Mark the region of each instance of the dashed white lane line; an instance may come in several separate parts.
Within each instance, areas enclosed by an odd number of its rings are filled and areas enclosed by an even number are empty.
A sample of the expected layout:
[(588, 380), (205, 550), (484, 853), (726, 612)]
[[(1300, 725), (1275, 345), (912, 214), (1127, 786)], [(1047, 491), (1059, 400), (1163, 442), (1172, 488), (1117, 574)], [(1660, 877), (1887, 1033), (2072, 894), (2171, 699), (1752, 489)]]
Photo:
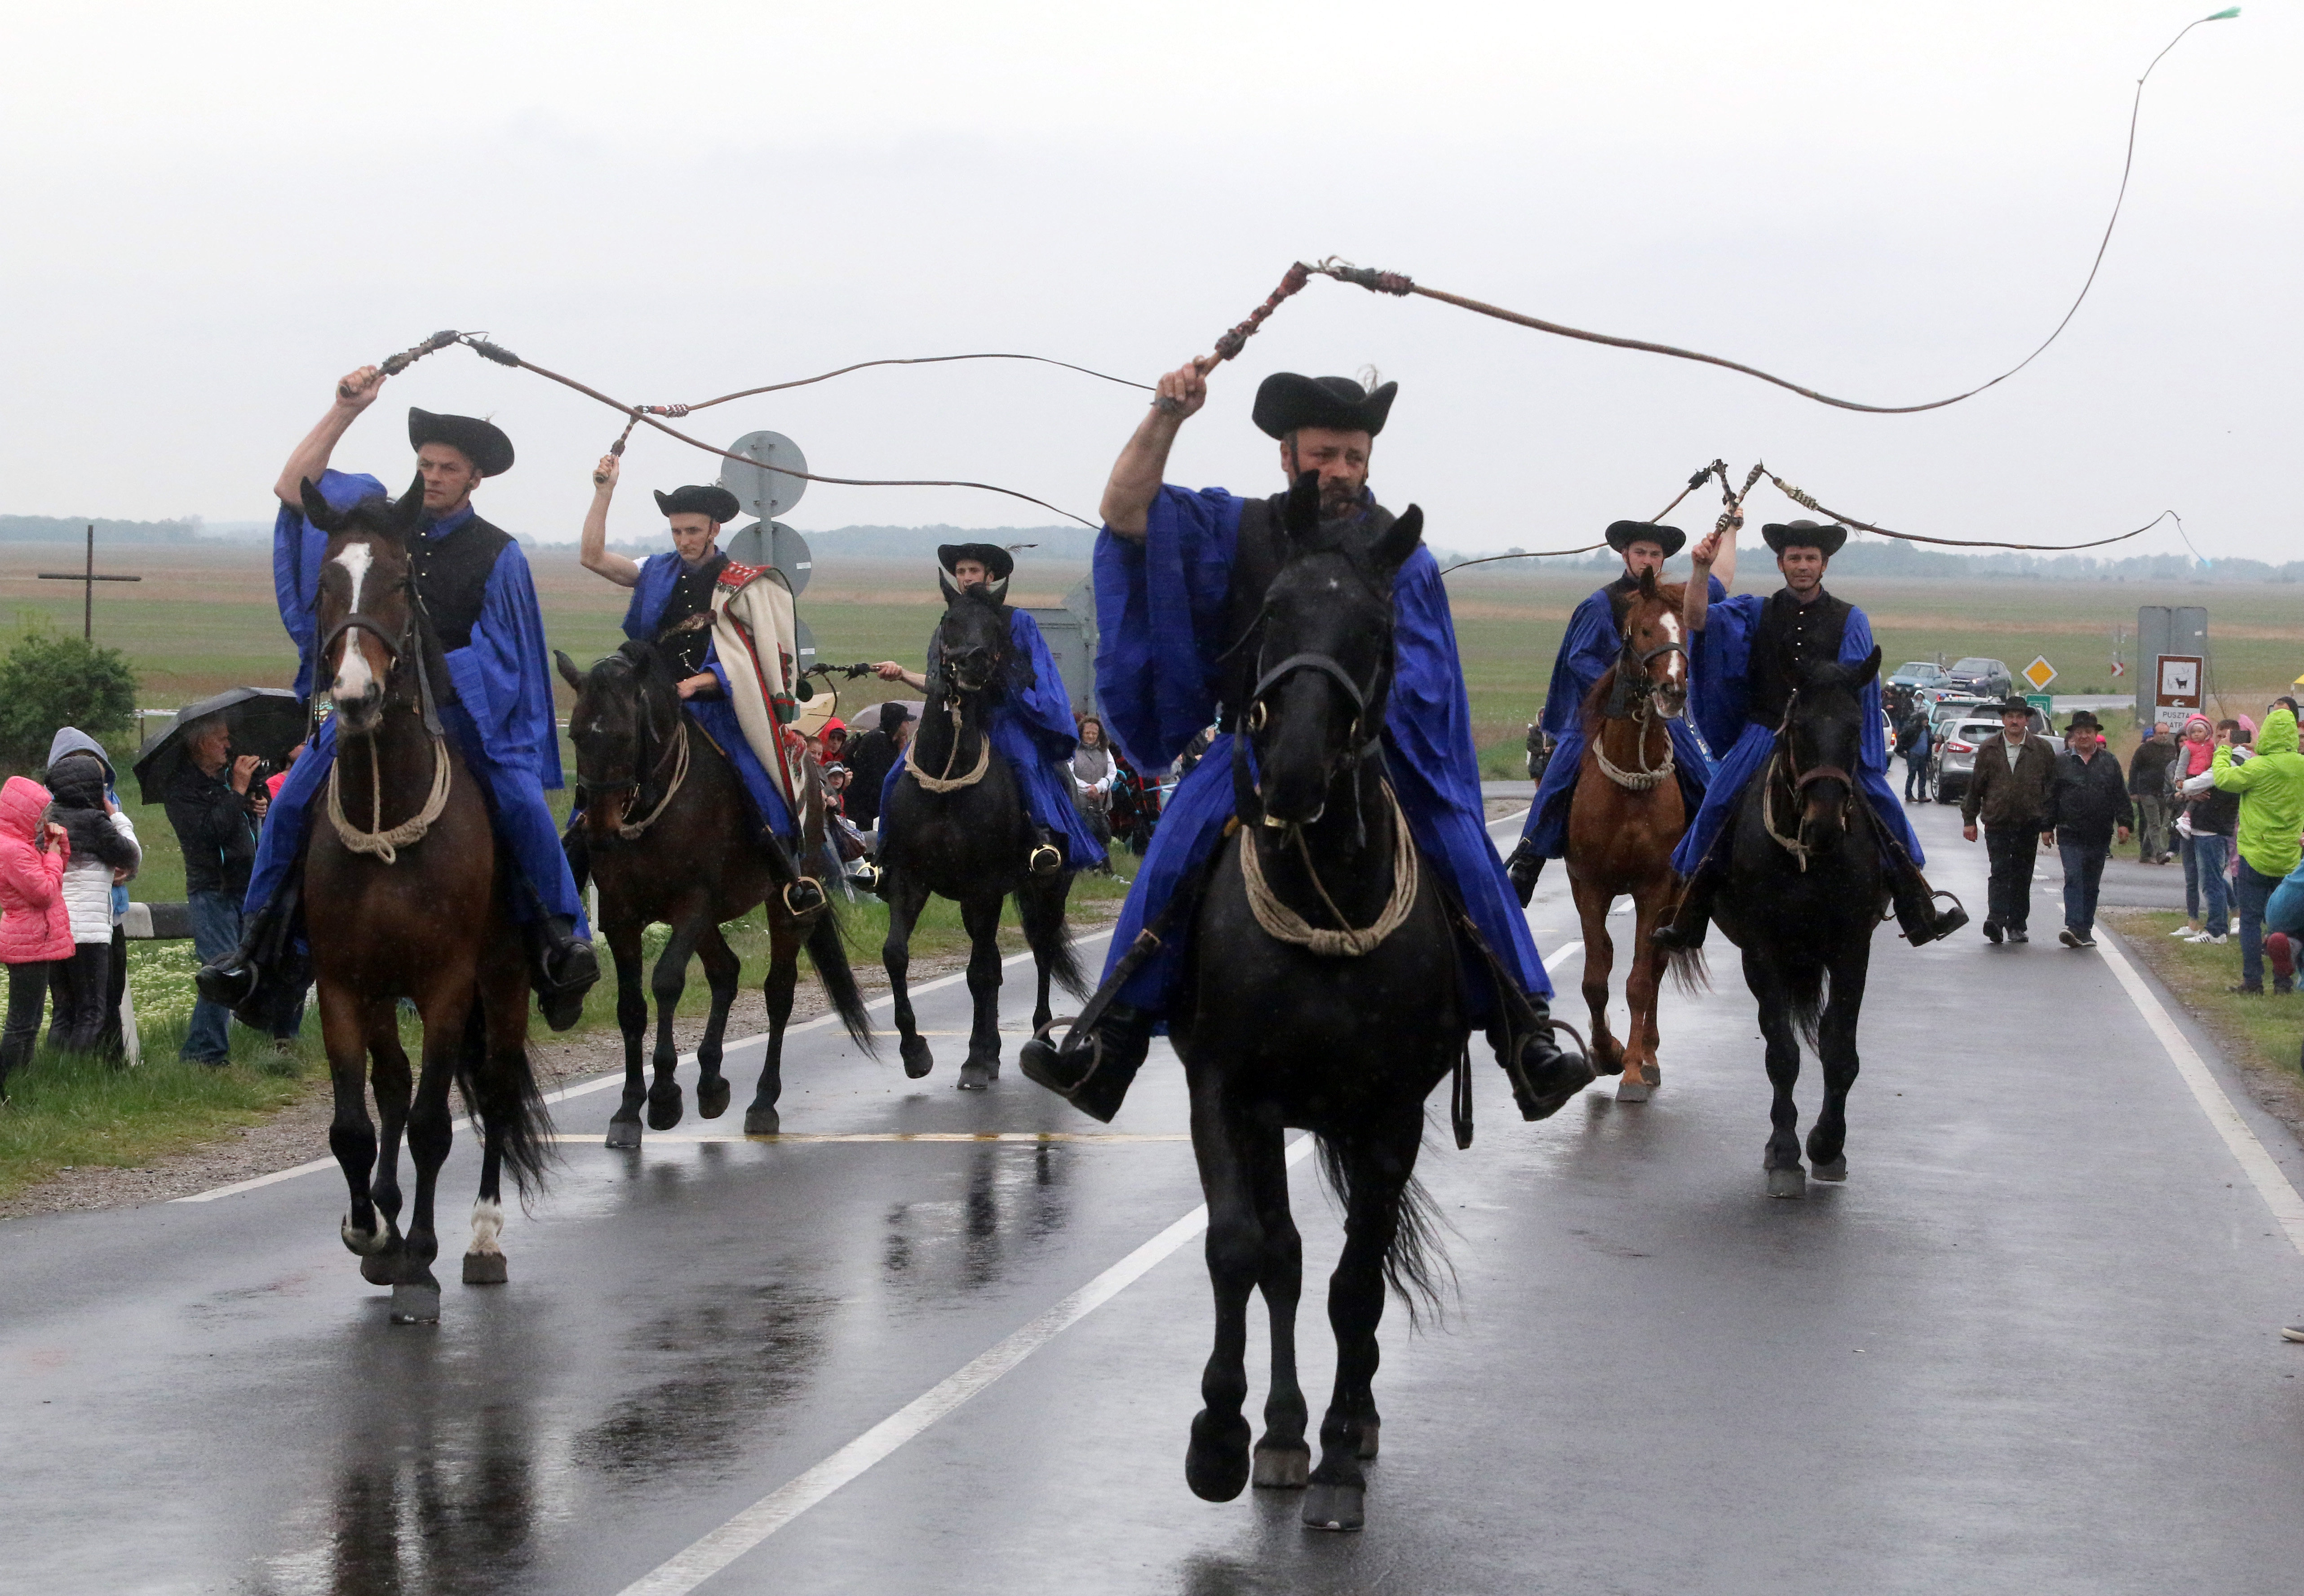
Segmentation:
[(2101, 939), (2097, 947), (2204, 1112), (2300, 1253), (2304, 1253), (2304, 1198), (2275, 1162), (2198, 1052), (2125, 955), (2110, 939)]
[[(335, 1159), (329, 1157), (170, 1201), (178, 1203), (203, 1203), (255, 1190), (321, 1170), (338, 1167)], [(544, 1094), (546, 1103), (555, 1103), (621, 1085), (625, 1078), (622, 1069), (592, 1080)], [(915, 998), (964, 981), (965, 971), (909, 987), (910, 995)], [(839, 1019), (834, 1012), (786, 1028), (786, 1040), (834, 1023)], [(1075, 938), (1074, 947), (1081, 947), (1109, 937), (1107, 928)], [(727, 1052), (766, 1039), (758, 1035), (724, 1042)], [(1003, 959), (1004, 968), (1029, 961), (1033, 955), (1028, 951)], [(868, 1010), (893, 1006), (893, 994), (870, 1000), (865, 1006)], [(680, 1055), (678, 1065), (690, 1066), (695, 1064), (695, 1054)], [(457, 1121), (455, 1129), (468, 1132), (473, 1128), (469, 1118)]]
[[(1123, 1290), (1206, 1230), (1208, 1215), (1205, 1204), (1190, 1212), (1077, 1290), (891, 1415), (626, 1587), (619, 1596), (684, 1596), (984, 1390), (1041, 1347)], [(1312, 1150), (1313, 1138), (1303, 1134), (1290, 1144), (1285, 1156), (1290, 1166), (1301, 1161)]]

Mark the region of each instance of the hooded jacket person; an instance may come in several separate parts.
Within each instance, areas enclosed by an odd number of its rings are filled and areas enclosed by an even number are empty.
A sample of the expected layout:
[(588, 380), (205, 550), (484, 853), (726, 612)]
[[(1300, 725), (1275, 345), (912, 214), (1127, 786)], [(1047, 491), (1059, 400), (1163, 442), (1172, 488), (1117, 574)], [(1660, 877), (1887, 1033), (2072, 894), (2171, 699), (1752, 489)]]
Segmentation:
[[(444, 727), (487, 794), (496, 836), (513, 864), (507, 908), (529, 937), (534, 983), (546, 1020), (557, 1030), (573, 1023), (599, 971), (580, 897), (545, 793), (563, 785), (549, 657), (529, 566), (514, 538), (479, 517), (470, 501), (473, 488), (512, 466), (512, 441), (488, 420), (410, 409), (407, 437), (417, 453), (423, 514), (409, 551), (415, 593), (445, 655), (449, 681), (432, 683)], [(334, 446), (381, 388), (382, 374), (368, 367), (338, 383), (335, 405), (292, 455), (275, 490), (283, 503), (274, 528), (275, 590), (283, 623), (300, 649), (299, 695), (313, 693), (321, 646), (316, 623), (320, 572), (330, 538), (306, 517), (306, 485), (336, 513), (385, 493), (377, 479), (328, 469)], [(321, 726), (271, 803), (244, 907), (246, 923), (241, 946), (201, 970), (202, 996), (238, 1009), (254, 998), (265, 964), (258, 950), (281, 945), (279, 920), (293, 911), (293, 896), (284, 892), (299, 870), (311, 811), (335, 768), (336, 726), (333, 717)]]
[(71, 959), (74, 949), (68, 911), (63, 898), (62, 879), (70, 860), (70, 844), (51, 835), (46, 814), (50, 794), (38, 782), (14, 776), (0, 786), (0, 963), (7, 967), (8, 996), (4, 1030), (0, 1030), (0, 1098), (4, 1098), (6, 1078), (31, 1057), (55, 961)]
[[(2215, 746), (2211, 770), (2214, 788), (2240, 795), (2234, 897), (2237, 905), (2242, 961), (2241, 980), (2235, 991), (2260, 992), (2263, 985), (2262, 952), (2264, 921), (2273, 892), (2300, 864), (2299, 830), (2304, 828), (2304, 753), (2300, 753), (2298, 725), (2294, 713), (2283, 706), (2269, 712), (2254, 737), (2255, 756), (2243, 762), (2236, 760), (2229, 743)], [(2275, 978), (2276, 989), (2286, 990), (2291, 982)]]
[(65, 828), (72, 858), (60, 883), (75, 947), (71, 959), (57, 965), (52, 1042), (64, 1050), (82, 1052), (95, 1048), (104, 1033), (113, 988), (114, 871), (134, 872), (142, 858), (129, 816), (107, 806), (108, 763), (94, 743), (75, 732), (66, 751), (49, 765), (46, 782), (51, 795), (50, 818)]
[[(1214, 721), (1220, 732), (1166, 805), (1112, 937), (1097, 1025), (1074, 1027), (1060, 1049), (1037, 1038), (1021, 1056), (1023, 1072), (1099, 1119), (1115, 1112), (1186, 972), (1189, 914), (1163, 921), (1177, 894), (1195, 889), (1235, 812), (1232, 748), (1254, 683), (1255, 659), (1227, 653), (1254, 624), (1285, 557), (1284, 493), (1247, 499), (1218, 488), (1192, 491), (1162, 481), (1178, 428), (1205, 403), (1208, 366), (1198, 361), (1161, 378), (1155, 403), (1112, 469), (1092, 571), (1098, 615), (1097, 698), (1115, 745), (1139, 771), (1166, 768)], [(1467, 961), (1465, 988), (1473, 1021), (1487, 1026), (1527, 1117), (1546, 1116), (1593, 1078), (1588, 1061), (1562, 1053), (1546, 1023), (1552, 989), (1514, 892), (1487, 831), (1468, 697), (1438, 564), (1419, 544), (1393, 579), (1395, 659), (1380, 735), (1387, 768), (1414, 845), (1456, 896), (1515, 990), (1496, 992), (1482, 962)], [(1258, 386), (1250, 419), (1278, 445), (1286, 484), (1317, 476), (1323, 521), (1355, 520), (1379, 532), (1393, 519), (1368, 488), (1368, 460), (1397, 393), (1391, 382), (1369, 390), (1350, 378), (1281, 372)], [(1143, 930), (1165, 922), (1156, 950), (1114, 981)]]

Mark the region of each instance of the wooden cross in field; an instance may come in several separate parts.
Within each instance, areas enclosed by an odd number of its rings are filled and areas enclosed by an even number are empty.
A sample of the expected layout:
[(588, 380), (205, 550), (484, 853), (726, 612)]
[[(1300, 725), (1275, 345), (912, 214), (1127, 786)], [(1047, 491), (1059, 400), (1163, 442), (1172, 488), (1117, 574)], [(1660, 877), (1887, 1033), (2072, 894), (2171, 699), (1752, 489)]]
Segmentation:
[(87, 527), (87, 551), (85, 570), (81, 573), (38, 573), (38, 579), (80, 582), (84, 586), (83, 641), (92, 641), (92, 598), (94, 583), (97, 582), (134, 582), (142, 581), (141, 575), (98, 573), (93, 570), (95, 530), (92, 522)]

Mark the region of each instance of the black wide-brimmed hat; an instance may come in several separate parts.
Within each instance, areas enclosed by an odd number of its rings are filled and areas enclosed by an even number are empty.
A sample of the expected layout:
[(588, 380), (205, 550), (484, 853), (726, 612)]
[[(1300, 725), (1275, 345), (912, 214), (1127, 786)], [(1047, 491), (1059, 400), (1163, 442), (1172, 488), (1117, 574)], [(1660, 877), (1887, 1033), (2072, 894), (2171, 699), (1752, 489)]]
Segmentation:
[(947, 573), (953, 573), (960, 561), (972, 560), (985, 566), (991, 582), (996, 589), (1007, 582), (1014, 568), (1014, 559), (1011, 551), (1002, 546), (985, 543), (964, 543), (939, 546), (938, 561)]
[(2064, 729), (2064, 735), (2083, 728), (2101, 731), (2101, 724), (2095, 714), (2088, 709), (2081, 709), (2073, 713)]
[(436, 413), (412, 407), (409, 412), (409, 433), (411, 447), (419, 449), (427, 444), (442, 443), (454, 447), (466, 455), (484, 477), (495, 478), (507, 471), (514, 463), (513, 446), (507, 436), (491, 422), (479, 418)]
[(1398, 385), (1386, 381), (1370, 393), (1351, 378), (1338, 377), (1311, 378), (1291, 372), (1275, 372), (1260, 384), (1250, 413), (1255, 426), (1277, 439), (1301, 428), (1311, 427), (1346, 431), (1366, 431), (1372, 437), (1383, 431)]
[(1605, 533), (1605, 540), (1609, 547), (1621, 553), (1625, 552), (1632, 542), (1646, 541), (1659, 544), (1666, 559), (1677, 554), (1685, 544), (1686, 535), (1681, 530), (1668, 526), (1629, 521), (1620, 521), (1611, 524)]
[(700, 514), (716, 522), (724, 524), (737, 519), (741, 512), (740, 503), (732, 492), (716, 485), (689, 485), (681, 487), (669, 494), (656, 489), (654, 496), (660, 512), (666, 516), (685, 514)]
[(1993, 713), (2003, 715), (2012, 713), (2029, 716), (2031, 709), (2029, 702), (2019, 698), (2011, 697), (1998, 701), (1991, 706)]
[(1847, 527), (1837, 524), (1821, 524), (1807, 519), (1799, 519), (1787, 523), (1770, 523), (1762, 528), (1763, 539), (1772, 551), (1780, 554), (1788, 547), (1814, 547), (1827, 559), (1835, 555), (1843, 545), (1849, 534)]

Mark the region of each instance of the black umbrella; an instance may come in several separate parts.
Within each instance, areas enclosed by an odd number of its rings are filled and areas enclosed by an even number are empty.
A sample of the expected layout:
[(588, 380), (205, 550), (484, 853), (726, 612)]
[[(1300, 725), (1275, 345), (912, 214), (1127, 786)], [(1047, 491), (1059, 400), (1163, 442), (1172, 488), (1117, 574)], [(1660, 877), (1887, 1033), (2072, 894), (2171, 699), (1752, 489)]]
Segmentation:
[(233, 755), (256, 754), (276, 767), (284, 767), (292, 750), (307, 735), (307, 708), (292, 691), (238, 686), (182, 708), (166, 727), (144, 743), (133, 768), (145, 804), (163, 802), (167, 787), (189, 752), (182, 733), (188, 727), (212, 716), (222, 715), (229, 730)]

